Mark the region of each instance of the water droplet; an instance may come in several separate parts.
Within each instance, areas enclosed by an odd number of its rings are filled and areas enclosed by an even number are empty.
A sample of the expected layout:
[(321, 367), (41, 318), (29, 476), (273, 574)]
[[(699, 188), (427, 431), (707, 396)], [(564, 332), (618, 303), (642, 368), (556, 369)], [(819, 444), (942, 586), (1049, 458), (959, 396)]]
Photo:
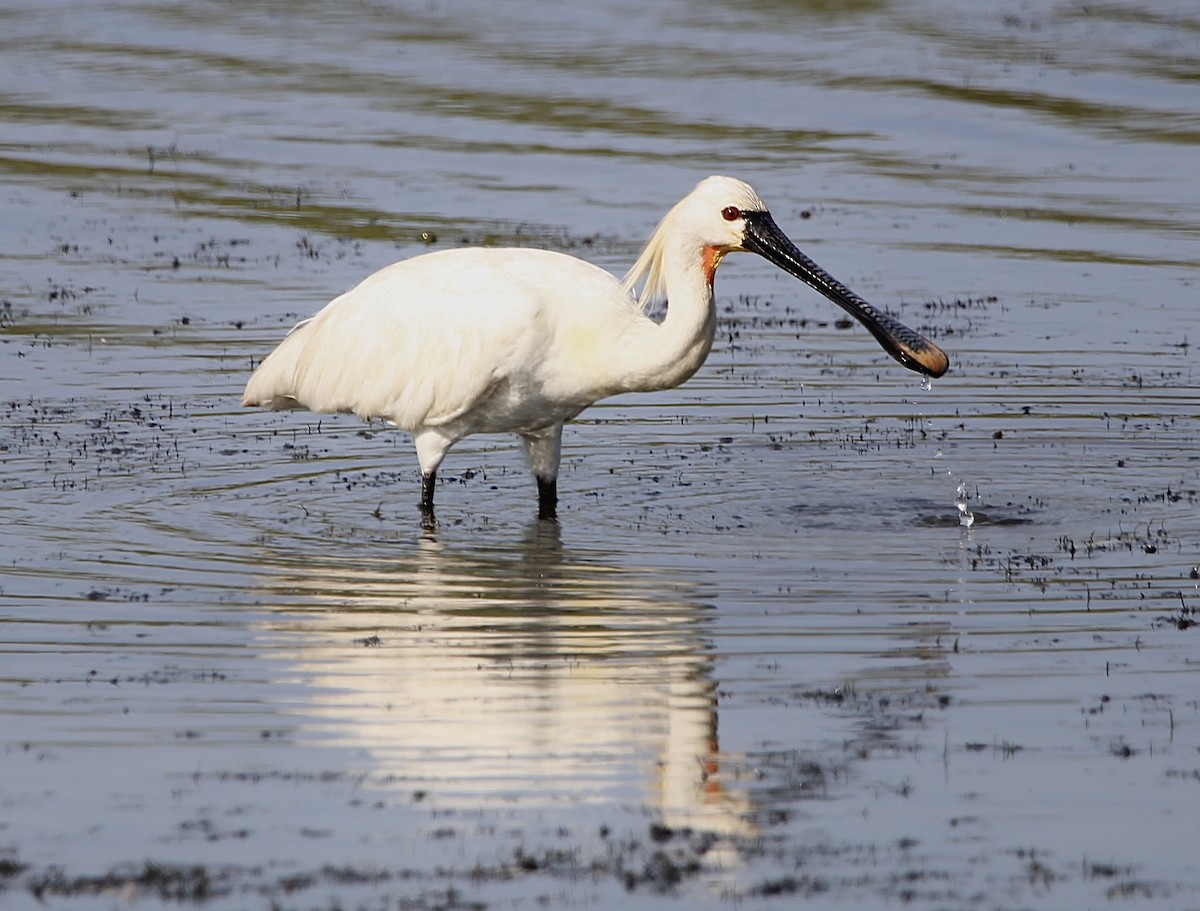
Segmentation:
[(924, 376), (921, 381), (920, 386), (925, 391), (931, 391), (933, 383), (932, 378), (928, 376)]
[(965, 528), (970, 528), (973, 524), (975, 520), (974, 516), (969, 507), (970, 496), (965, 481), (960, 481), (957, 487), (955, 503), (959, 513), (960, 525)]
[(935, 459), (943, 457), (943, 450), (939, 448), (935, 452), (934, 457)]

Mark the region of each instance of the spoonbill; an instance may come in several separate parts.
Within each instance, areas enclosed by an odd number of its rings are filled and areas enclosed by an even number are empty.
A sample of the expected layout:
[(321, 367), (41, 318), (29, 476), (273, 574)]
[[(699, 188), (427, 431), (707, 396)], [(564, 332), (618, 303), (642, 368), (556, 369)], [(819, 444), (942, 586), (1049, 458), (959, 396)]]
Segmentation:
[[(412, 434), (422, 476), (420, 508), (425, 519), (432, 522), (437, 471), (449, 449), (466, 435), (513, 432), (522, 439), (537, 484), (539, 517), (555, 518), (563, 426), (594, 402), (619, 393), (665, 389), (684, 383), (706, 361), (715, 334), (714, 273), (728, 252), (753, 251), (815, 289), (861, 322), (892, 357), (909, 369), (935, 378), (947, 371), (948, 357), (939, 347), (853, 293), (795, 247), (776, 224), (763, 201), (748, 184), (729, 177), (707, 177), (666, 214), (623, 281), (589, 263), (562, 253), (528, 248), (464, 248), (428, 253), (382, 268), (293, 328), (251, 375), (242, 398), (243, 406), (352, 413), (365, 420), (381, 419)], [(655, 302), (668, 302), (662, 319), (650, 317)]]

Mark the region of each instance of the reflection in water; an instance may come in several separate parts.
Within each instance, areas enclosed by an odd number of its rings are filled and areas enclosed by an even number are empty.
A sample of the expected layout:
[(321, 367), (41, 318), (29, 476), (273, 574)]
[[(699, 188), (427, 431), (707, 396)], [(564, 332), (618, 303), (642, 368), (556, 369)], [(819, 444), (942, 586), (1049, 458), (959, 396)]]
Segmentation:
[(662, 578), (614, 568), (564, 552), (556, 523), (537, 522), (527, 529), (522, 540), (490, 549), (459, 549), (431, 535), (392, 559), (337, 558), (291, 565), (266, 583), (275, 597), (286, 589), (302, 617), (285, 629), (304, 634), (297, 661), (312, 685), (313, 736), (360, 749), (374, 770), (447, 803), (476, 807), (486, 801), (516, 801), (533, 806), (622, 801), (648, 806), (665, 824), (728, 832), (745, 828), (745, 796), (725, 787), (720, 772), (713, 658), (705, 635), (708, 610), (683, 583), (670, 587)]

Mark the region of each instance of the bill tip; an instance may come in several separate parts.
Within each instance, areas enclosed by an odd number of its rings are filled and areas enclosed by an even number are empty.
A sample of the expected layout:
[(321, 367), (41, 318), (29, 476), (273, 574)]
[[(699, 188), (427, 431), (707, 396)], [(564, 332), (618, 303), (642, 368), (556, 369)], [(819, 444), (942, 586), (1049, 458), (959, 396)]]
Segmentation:
[(914, 358), (921, 372), (933, 378), (939, 378), (947, 372), (949, 365), (949, 358), (941, 348), (931, 344), (928, 348), (918, 352), (914, 352)]

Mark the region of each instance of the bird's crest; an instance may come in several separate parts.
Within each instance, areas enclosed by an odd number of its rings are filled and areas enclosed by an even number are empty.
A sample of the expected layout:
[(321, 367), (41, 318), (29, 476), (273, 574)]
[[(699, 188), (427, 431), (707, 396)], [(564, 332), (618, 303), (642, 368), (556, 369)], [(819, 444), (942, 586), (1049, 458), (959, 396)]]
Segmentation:
[[(647, 313), (666, 300), (666, 282), (664, 264), (664, 253), (669, 232), (669, 225), (673, 209), (659, 223), (639, 257), (623, 279), (622, 286), (625, 291), (636, 298), (641, 310)], [(640, 293), (636, 290), (641, 285)]]

